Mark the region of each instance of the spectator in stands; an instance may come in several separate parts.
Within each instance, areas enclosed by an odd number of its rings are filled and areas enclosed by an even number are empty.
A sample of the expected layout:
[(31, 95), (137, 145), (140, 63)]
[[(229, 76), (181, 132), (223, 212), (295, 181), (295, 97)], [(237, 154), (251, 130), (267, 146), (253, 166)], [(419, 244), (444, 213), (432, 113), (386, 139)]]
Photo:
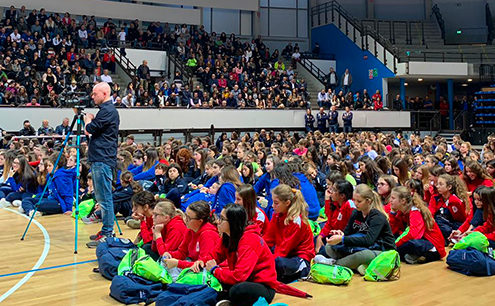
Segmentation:
[(111, 76), (109, 75), (109, 71), (108, 69), (104, 69), (103, 71), (103, 75), (100, 76), (100, 80), (103, 82), (109, 83), (112, 87), (113, 84), (113, 81)]
[(352, 83), (352, 76), (349, 71), (347, 68), (341, 78), (341, 84), (344, 95), (345, 94), (350, 90)]
[(148, 88), (149, 87), (150, 75), (150, 70), (148, 66), (148, 62), (145, 60), (143, 60), (142, 64), (138, 67), (137, 71), (137, 75), (139, 79), (139, 84), (143, 86), (144, 88)]
[(38, 129), (38, 133), (36, 133), (40, 136), (48, 136), (53, 135), (54, 131), (52, 127), (50, 126), (49, 125), (49, 121), (45, 119), (45, 120), (42, 121), (42, 126)]
[(374, 109), (375, 111), (384, 109), (383, 108), (383, 103), (381, 94), (379, 90), (376, 90), (375, 94), (372, 96), (373, 106), (374, 104)]
[(394, 100), (393, 101), (393, 110), (399, 111), (402, 110), (403, 103), (401, 98), (400, 95), (401, 94), (397, 94)]
[(330, 67), (330, 70), (328, 75), (327, 76), (327, 88), (325, 89), (330, 89), (333, 91), (334, 91), (338, 84), (338, 78), (336, 72), (335, 72), (333, 67)]
[(67, 135), (70, 129), (69, 122), (69, 118), (64, 118), (62, 124), (56, 127), (55, 132), (56, 134), (61, 135)]
[(19, 135), (22, 136), (34, 136), (36, 133), (35, 129), (31, 126), (31, 124), (29, 120), (25, 120), (23, 123), (23, 128), (19, 131)]
[(433, 110), (434, 108), (433, 102), (432, 101), (429, 96), (426, 96), (424, 100), (423, 109), (428, 110)]

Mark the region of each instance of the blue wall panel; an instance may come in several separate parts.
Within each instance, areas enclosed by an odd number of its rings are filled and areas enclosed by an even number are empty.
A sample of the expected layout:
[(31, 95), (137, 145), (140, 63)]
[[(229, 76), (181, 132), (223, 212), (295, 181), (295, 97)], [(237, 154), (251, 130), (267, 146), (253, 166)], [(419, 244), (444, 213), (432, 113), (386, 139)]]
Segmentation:
[[(366, 88), (371, 95), (378, 89), (383, 93), (383, 78), (391, 78), (395, 76), (388, 68), (368, 51), (364, 51), (360, 48), (334, 25), (330, 24), (312, 29), (312, 34), (311, 38), (312, 48), (316, 42), (320, 43), (321, 53), (334, 53), (337, 64), (337, 73), (339, 77), (343, 74), (346, 68), (348, 68), (353, 77), (352, 91), (361, 90)], [(377, 76), (370, 79), (369, 72), (375, 68), (377, 71)]]

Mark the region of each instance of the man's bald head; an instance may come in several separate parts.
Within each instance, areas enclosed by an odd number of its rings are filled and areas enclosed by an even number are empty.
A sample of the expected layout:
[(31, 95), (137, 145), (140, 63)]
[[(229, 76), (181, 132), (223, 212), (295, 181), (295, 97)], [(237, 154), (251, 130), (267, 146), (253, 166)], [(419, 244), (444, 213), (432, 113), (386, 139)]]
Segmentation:
[(93, 87), (92, 97), (96, 105), (100, 105), (102, 103), (106, 101), (110, 98), (111, 89), (108, 83), (104, 82), (100, 82)]

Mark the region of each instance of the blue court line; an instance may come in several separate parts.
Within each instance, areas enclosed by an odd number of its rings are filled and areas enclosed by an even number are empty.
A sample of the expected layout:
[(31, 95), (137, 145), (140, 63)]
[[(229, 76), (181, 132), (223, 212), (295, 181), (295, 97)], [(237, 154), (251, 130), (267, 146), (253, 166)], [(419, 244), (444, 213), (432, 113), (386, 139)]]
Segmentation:
[(3, 277), (11, 276), (16, 275), (28, 273), (54, 269), (72, 266), (83, 264), (85, 264), (94, 262), (98, 261), (95, 259), (94, 260), (90, 260), (79, 262), (61, 265), (54, 266), (36, 269), (29, 270), (11, 273), (0, 275), (0, 278)]

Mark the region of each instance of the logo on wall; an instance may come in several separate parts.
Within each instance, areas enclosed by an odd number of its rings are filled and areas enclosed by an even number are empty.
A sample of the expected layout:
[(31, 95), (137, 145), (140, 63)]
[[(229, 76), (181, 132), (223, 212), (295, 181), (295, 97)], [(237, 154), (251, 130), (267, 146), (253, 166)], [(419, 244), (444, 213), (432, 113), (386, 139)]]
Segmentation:
[(369, 69), (369, 79), (372, 80), (374, 78), (378, 77), (378, 72), (376, 68), (372, 69)]

